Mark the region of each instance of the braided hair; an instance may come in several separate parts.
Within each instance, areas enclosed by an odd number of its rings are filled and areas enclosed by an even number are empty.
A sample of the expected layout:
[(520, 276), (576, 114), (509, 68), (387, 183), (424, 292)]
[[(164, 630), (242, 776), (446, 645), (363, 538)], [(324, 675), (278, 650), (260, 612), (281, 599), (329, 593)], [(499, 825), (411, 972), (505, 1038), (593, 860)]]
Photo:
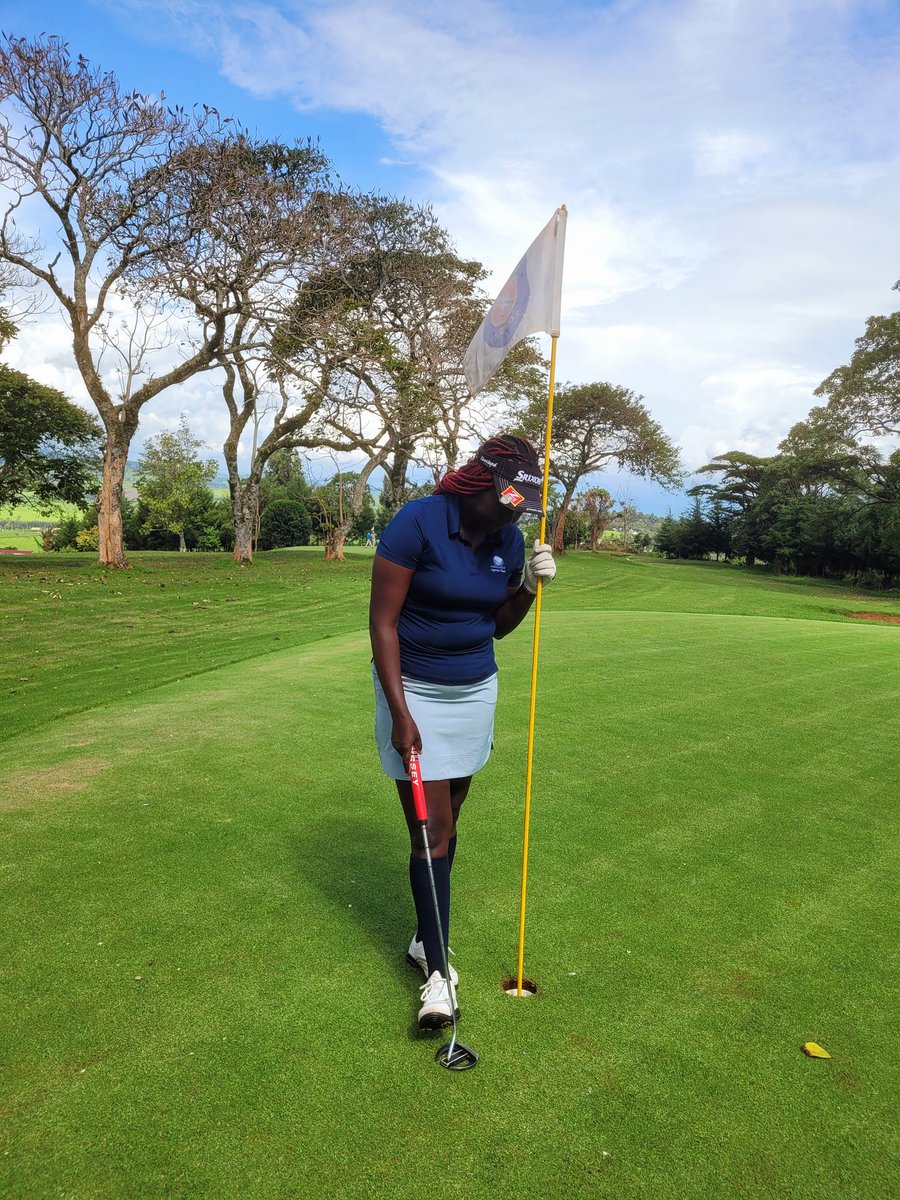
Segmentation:
[[(474, 457), (463, 466), (444, 475), (435, 489), (434, 494), (472, 495), (493, 486), (493, 474)], [(493, 437), (481, 445), (477, 453), (495, 459), (511, 458), (528, 462), (536, 474), (541, 474), (536, 450), (528, 440), (510, 435)]]

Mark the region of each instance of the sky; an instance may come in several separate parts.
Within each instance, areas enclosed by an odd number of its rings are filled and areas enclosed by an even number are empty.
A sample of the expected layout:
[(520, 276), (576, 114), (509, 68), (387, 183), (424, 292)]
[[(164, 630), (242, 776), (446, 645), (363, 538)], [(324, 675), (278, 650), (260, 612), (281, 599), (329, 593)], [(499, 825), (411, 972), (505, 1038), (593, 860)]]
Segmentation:
[[(481, 260), (493, 274), (487, 290), (494, 295), (559, 203), (569, 210), (557, 379), (561, 382), (609, 381), (635, 390), (681, 451), (688, 472), (728, 449), (767, 455), (816, 402), (814, 388), (850, 355), (869, 315), (900, 308), (893, 286), (900, 274), (897, 232), (900, 192), (900, 6), (896, 0), (435, 0), (77, 0), (9, 4), (0, 0), (0, 29), (18, 34), (57, 33), (92, 61), (113, 69), (127, 85), (189, 106), (199, 100), (236, 116), (257, 133), (291, 139), (315, 135), (347, 184), (429, 202), (464, 256)], [(22, 371), (84, 398), (64, 327), (50, 313), (25, 327), (4, 357)], [(181, 410), (213, 450), (222, 445), (226, 426), (222, 404), (208, 376), (149, 405), (135, 443), (176, 424)], [(687, 500), (629, 476), (608, 473), (593, 481), (647, 512), (681, 512)]]

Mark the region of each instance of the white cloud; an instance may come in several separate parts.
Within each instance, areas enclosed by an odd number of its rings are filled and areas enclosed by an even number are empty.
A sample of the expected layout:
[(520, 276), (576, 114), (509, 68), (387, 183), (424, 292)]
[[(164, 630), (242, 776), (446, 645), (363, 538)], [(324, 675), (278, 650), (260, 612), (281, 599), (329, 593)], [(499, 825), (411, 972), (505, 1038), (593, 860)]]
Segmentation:
[(732, 130), (717, 132), (702, 132), (697, 137), (694, 158), (697, 175), (736, 175), (745, 173), (759, 164), (769, 150), (769, 144), (766, 138), (750, 133)]

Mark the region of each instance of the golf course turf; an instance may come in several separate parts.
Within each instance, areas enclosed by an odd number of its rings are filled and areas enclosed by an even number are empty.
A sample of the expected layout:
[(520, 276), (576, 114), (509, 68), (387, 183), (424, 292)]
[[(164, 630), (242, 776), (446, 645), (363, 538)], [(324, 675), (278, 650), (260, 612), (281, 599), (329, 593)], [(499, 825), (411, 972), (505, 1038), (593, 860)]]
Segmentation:
[[(404, 823), (371, 741), (372, 691), (366, 622), (371, 551), (352, 550), (344, 564), (328, 564), (312, 549), (268, 553), (243, 570), (224, 556), (135, 554), (129, 572), (105, 572), (83, 554), (0, 560), (0, 855), (5, 919), (0, 947), (0, 1196), (85, 1198), (456, 1197), (757, 1198), (871, 1200), (895, 1196), (897, 789), (900, 737), (900, 626), (848, 614), (900, 615), (900, 600), (720, 566), (568, 554), (543, 606), (525, 968), (539, 990), (528, 1002), (505, 996), (500, 984), (516, 967), (531, 622), (498, 645), (501, 680), (494, 753), (462, 811), (450, 938), (460, 976), (461, 1036), (482, 1058), (473, 1072), (444, 1072), (432, 1058), (445, 1036), (416, 1030), (419, 975), (403, 962), (412, 927)], [(806, 1058), (806, 1041), (823, 1044), (831, 1060)]]

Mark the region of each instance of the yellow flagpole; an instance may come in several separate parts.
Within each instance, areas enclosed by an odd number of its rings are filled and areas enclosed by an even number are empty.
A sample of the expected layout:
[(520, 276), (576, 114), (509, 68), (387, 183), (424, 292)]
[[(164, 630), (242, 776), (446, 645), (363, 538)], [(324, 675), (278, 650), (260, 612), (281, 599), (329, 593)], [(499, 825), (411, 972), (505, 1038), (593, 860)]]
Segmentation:
[[(542, 583), (537, 580), (533, 642), (531, 686), (527, 754), (522, 871), (518, 953), (517, 982), (517, 997), (523, 996), (523, 976), (528, 856), (534, 737), (542, 591)], [(541, 518), (539, 540), (543, 544), (546, 534), (546, 511), (547, 505), (557, 343), (557, 337), (552, 337), (547, 418), (546, 425), (542, 505), (543, 513)]]

